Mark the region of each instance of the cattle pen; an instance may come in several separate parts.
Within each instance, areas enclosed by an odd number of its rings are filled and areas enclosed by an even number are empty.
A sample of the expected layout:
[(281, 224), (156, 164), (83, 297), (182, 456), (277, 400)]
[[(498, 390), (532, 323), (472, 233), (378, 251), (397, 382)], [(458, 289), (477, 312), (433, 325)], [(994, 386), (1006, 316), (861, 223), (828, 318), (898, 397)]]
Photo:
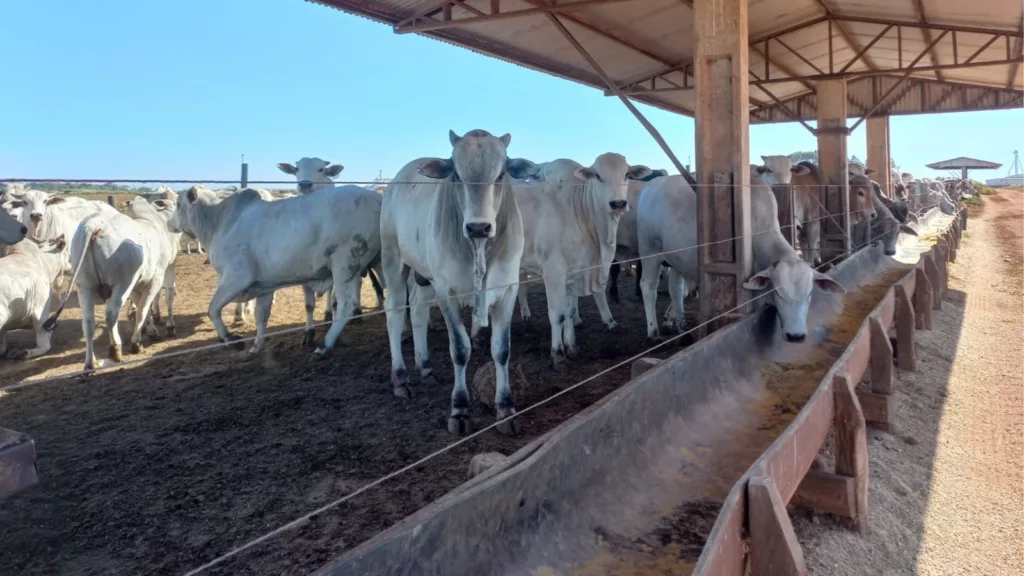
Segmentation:
[[(686, 299), (687, 326), (657, 345), (644, 340), (644, 302), (629, 289), (613, 307), (618, 327), (606, 331), (590, 298), (582, 299), (579, 356), (567, 373), (551, 370), (545, 319), (512, 322), (511, 378), (524, 435), (496, 435), (486, 348), (471, 357), (474, 433), (456, 440), (444, 428), (450, 386), (424, 379), (400, 402), (389, 387), (384, 313), (371, 310), (345, 329), (339, 350), (325, 361), (313, 362), (300, 343), (303, 303), (298, 287), (278, 292), (269, 347), (258, 358), (228, 351), (216, 342), (201, 300), (179, 301), (178, 338), (149, 342), (147, 352), (111, 369), (80, 371), (74, 300), (55, 333), (56, 353), (24, 364), (0, 363), (0, 566), (20, 574), (116, 573), (257, 574), (657, 574), (742, 575), (806, 574), (806, 567), (786, 506), (799, 506), (847, 518), (855, 531), (868, 531), (867, 433), (892, 424), (897, 370), (915, 371), (915, 332), (931, 329), (967, 226), (967, 208), (923, 213), (891, 257), (875, 241), (855, 242), (846, 138), (865, 123), (869, 161), (881, 188), (891, 194), (889, 117), (900, 115), (1019, 108), (1024, 100), (1024, 21), (1019, 4), (988, 0), (968, 20), (951, 0), (870, 0), (847, 7), (837, 0), (571, 0), (558, 4), (534, 0), (308, 0), (392, 26), (397, 34), (419, 34), (589, 86), (621, 101), (659, 144), (681, 174), (687, 171), (633, 101), (696, 118), (697, 216), (700, 297)], [(766, 295), (743, 287), (754, 272), (749, 125), (797, 121), (817, 137), (821, 170), (822, 272), (847, 287), (846, 295), (813, 292), (804, 342), (783, 342)], [(179, 293), (206, 295), (217, 282), (203, 255), (179, 256)], [(792, 194), (785, 186), (777, 188), (779, 227), (795, 247)], [(442, 330), (430, 331), (430, 355), (439, 361), (450, 351)], [(465, 472), (474, 455), (496, 454), (488, 466)], [(528, 299), (535, 310), (545, 310), (545, 295), (535, 289)], [(437, 361), (439, 382), (448, 382), (453, 366)], [(364, 288), (361, 304), (373, 308), (373, 294)], [(12, 347), (27, 347), (20, 334), (9, 336)]]

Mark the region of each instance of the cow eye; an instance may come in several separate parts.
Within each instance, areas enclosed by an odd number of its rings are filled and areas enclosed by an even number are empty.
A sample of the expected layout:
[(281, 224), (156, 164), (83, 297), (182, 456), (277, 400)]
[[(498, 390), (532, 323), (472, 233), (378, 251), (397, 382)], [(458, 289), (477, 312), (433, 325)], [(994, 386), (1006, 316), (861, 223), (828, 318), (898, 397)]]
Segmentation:
[(858, 195), (861, 197), (864, 197), (865, 195), (864, 191), (858, 191)]
[(503, 171), (499, 173), (499, 174), (495, 180), (495, 182), (499, 182), (505, 177), (506, 173), (507, 172), (503, 170)]
[(320, 168), (317, 170), (321, 173), (325, 172), (324, 171), (324, 168)]

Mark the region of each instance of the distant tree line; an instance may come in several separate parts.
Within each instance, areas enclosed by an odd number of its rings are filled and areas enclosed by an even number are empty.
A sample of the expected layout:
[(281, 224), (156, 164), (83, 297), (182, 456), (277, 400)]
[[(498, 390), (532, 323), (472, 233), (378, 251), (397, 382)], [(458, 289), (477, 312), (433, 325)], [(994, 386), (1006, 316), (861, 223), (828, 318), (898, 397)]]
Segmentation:
[[(788, 157), (793, 160), (794, 163), (802, 161), (810, 161), (816, 164), (818, 163), (818, 153), (816, 149), (811, 151), (800, 151), (789, 154)], [(853, 164), (866, 165), (866, 163), (854, 155), (849, 158), (848, 163)], [(899, 170), (900, 166), (890, 157), (890, 164), (893, 169)]]

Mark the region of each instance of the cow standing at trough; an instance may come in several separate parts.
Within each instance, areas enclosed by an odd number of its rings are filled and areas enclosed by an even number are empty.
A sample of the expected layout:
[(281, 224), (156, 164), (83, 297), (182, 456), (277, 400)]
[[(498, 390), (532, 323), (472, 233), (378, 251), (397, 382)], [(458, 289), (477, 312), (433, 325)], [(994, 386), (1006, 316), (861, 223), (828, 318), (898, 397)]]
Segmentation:
[[(129, 298), (134, 302), (137, 311), (131, 337), (131, 354), (142, 352), (141, 334), (153, 301), (166, 281), (168, 268), (172, 267), (178, 248), (175, 235), (167, 229), (167, 213), (161, 214), (156, 207), (140, 197), (133, 202), (134, 218), (120, 213), (96, 213), (86, 218), (79, 224), (71, 244), (71, 261), (74, 271), (82, 317), (83, 330), (86, 343), (85, 368), (92, 369), (97, 366), (94, 353), (95, 322), (94, 306), (97, 301), (106, 303), (105, 312), (106, 324), (110, 339), (109, 359), (114, 362), (122, 361), (122, 343), (117, 324), (121, 309)], [(173, 333), (173, 321), (169, 305), (167, 317), (168, 327)], [(65, 301), (51, 319), (54, 323), (64, 307)], [(173, 271), (170, 279), (173, 286)]]
[[(51, 332), (43, 328), (44, 321), (49, 317), (61, 277), (70, 270), (66, 249), (66, 239), (61, 236), (55, 239), (38, 242), (31, 240), (19, 242), (10, 247), (9, 253), (0, 259), (0, 356), (6, 355), (11, 358), (31, 359), (47, 353), (51, 347)], [(15, 329), (31, 329), (35, 331), (36, 348), (11, 353), (7, 352), (6, 333)]]
[[(788, 156), (776, 155), (772, 156), (762, 155), (763, 166), (752, 166), (752, 186), (755, 180), (772, 185), (793, 185), (793, 225), (796, 226), (800, 239), (803, 258), (808, 262), (817, 265), (821, 259), (820, 248), (822, 221), (826, 216), (821, 198), (825, 183), (816, 164), (809, 161), (802, 161), (794, 165)], [(865, 219), (872, 219), (876, 217), (873, 198), (873, 187), (867, 175), (875, 171), (852, 165), (848, 177), (849, 201), (851, 226)]]
[[(256, 190), (246, 189), (218, 203), (192, 189), (178, 199), (177, 207), (169, 225), (175, 232), (188, 226), (207, 244), (211, 263), (218, 275), (218, 285), (207, 312), (222, 342), (240, 340), (238, 336), (229, 332), (221, 319), (221, 312), (227, 304), (256, 298), (257, 335), (249, 352), (255, 354), (262, 350), (275, 290), (289, 286), (309, 284), (314, 290), (322, 291), (332, 284), (338, 297), (338, 310), (321, 346), (314, 353), (321, 358), (334, 346), (355, 306), (353, 285), (367, 267), (377, 264), (379, 256), (380, 195), (362, 188), (350, 186), (268, 202)], [(305, 337), (308, 344), (313, 342), (312, 315), (308, 312)]]
[[(337, 176), (343, 171), (344, 167), (319, 158), (302, 157), (295, 165), (283, 162), (277, 164), (278, 169), (287, 174), (294, 175), (297, 181), (297, 190), (299, 194), (307, 194), (322, 190), (336, 188), (332, 178)], [(369, 268), (363, 272), (363, 277), (369, 276), (377, 297), (378, 309), (383, 309), (383, 289), (372, 270)], [(336, 304), (333, 292), (333, 287), (328, 287), (326, 291), (326, 298), (327, 304), (324, 315), (324, 322), (331, 322), (333, 317), (332, 311)], [(308, 287), (304, 287), (304, 293), (307, 315), (312, 315), (316, 300), (321, 294), (315, 293)], [(363, 313), (361, 305), (361, 282), (355, 286), (356, 294), (356, 307), (352, 321), (357, 322), (363, 320), (358, 316)], [(355, 187), (345, 187), (350, 189)]]
[[(517, 184), (513, 188), (517, 204), (523, 217), (525, 242), (521, 265), (521, 270), (543, 276), (552, 335), (551, 354), (556, 369), (565, 369), (566, 358), (576, 355), (574, 319), (578, 312), (578, 298), (582, 295), (593, 295), (604, 324), (610, 329), (616, 327), (605, 294), (609, 268), (616, 251), (619, 217), (628, 210), (627, 191), (629, 180), (639, 180), (652, 174), (650, 168), (642, 165), (630, 166), (621, 154), (607, 153), (598, 157), (589, 168), (570, 160), (556, 160), (545, 167), (545, 181), (532, 184)], [(524, 291), (519, 296), (522, 315), (529, 316)]]
[[(781, 233), (776, 199), (770, 187), (756, 178), (756, 169), (751, 167), (751, 221), (753, 254), (756, 273), (743, 284), (749, 290), (761, 290), (773, 287), (773, 303), (787, 342), (802, 342), (806, 336), (806, 318), (813, 286), (831, 293), (842, 293), (846, 290), (831, 277), (816, 271), (796, 253)], [(649, 271), (664, 262), (669, 268), (669, 291), (674, 312), (674, 323), (680, 331), (683, 326), (683, 301), (689, 289), (696, 286), (699, 279), (699, 256), (697, 248), (697, 195), (680, 175), (659, 180), (641, 192), (638, 213), (638, 238), (642, 262)], [(656, 316), (657, 276), (648, 274), (641, 281), (649, 338), (660, 339)]]
[[(392, 364), (391, 379), (396, 396), (408, 397), (410, 393), (400, 340), (404, 328), (407, 282), (411, 271), (418, 285), (433, 287), (413, 294), (412, 319), (417, 362), (421, 375), (430, 372), (426, 343), (428, 305), (422, 299), (435, 292), (449, 333), (450, 353), (455, 370), (448, 430), (460, 435), (469, 432), (469, 395), (466, 383), (466, 369), (471, 353), (471, 342), (459, 314), (461, 305), (473, 308), (474, 327), (487, 327), (489, 315), (492, 322), (490, 349), (495, 368), (495, 404), (498, 421), (516, 414), (508, 376), (510, 352), (510, 324), (518, 290), (519, 269), (524, 245), (523, 222), (508, 178), (525, 178), (537, 175), (537, 166), (528, 160), (507, 158), (510, 134), (498, 138), (483, 130), (471, 130), (461, 137), (450, 130), (451, 158), (420, 158), (405, 165), (384, 191), (381, 215), (381, 257), (387, 294), (385, 302)], [(520, 424), (513, 418), (496, 426), (500, 434), (518, 433)]]
[[(874, 192), (872, 196), (877, 217), (870, 220), (862, 220), (853, 227), (853, 247), (863, 246), (872, 241), (882, 241), (884, 255), (895, 256), (899, 232), (917, 236), (917, 232), (899, 220), (889, 208), (892, 204), (896, 210), (898, 203), (887, 204), (882, 193), (880, 185), (876, 182), (872, 181)], [(907, 212), (904, 204), (903, 209), (904, 218)]]

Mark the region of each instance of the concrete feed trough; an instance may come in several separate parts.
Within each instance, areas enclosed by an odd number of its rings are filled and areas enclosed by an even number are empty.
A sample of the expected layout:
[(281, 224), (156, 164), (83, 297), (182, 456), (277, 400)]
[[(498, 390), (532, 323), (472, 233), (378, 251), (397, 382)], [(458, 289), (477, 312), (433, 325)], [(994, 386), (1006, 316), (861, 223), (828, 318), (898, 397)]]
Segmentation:
[[(813, 418), (825, 422), (824, 434), (843, 402), (832, 403), (832, 378), (844, 368), (854, 383), (867, 368), (867, 316), (882, 324), (883, 335), (871, 347), (888, 345), (887, 327), (899, 313), (892, 285), (915, 295), (916, 269), (945, 270), (933, 260), (954, 250), (960, 234), (952, 231), (916, 265), (912, 262), (928, 247), (917, 238), (903, 237), (896, 259), (882, 255), (880, 246), (866, 247), (829, 273), (849, 290), (846, 295), (828, 295), (815, 290), (808, 320), (808, 340), (800, 344), (785, 343), (774, 328), (774, 314), (768, 307), (722, 330), (651, 369), (558, 428), (512, 455), (507, 462), (478, 476), (396, 526), (320, 569), (320, 575), (413, 574), (660, 574), (685, 567), (706, 574), (731, 573), (745, 563), (742, 542), (746, 482), (754, 472), (782, 477), (783, 503), (790, 500), (811, 464), (808, 457), (780, 472), (777, 463), (782, 443)], [(954, 218), (930, 214), (920, 227), (943, 232)], [(812, 459), (824, 439), (824, 435), (802, 451)], [(892, 347), (878, 349), (892, 358)], [(718, 517), (724, 501), (728, 513)], [(930, 284), (943, 284), (933, 275)]]

